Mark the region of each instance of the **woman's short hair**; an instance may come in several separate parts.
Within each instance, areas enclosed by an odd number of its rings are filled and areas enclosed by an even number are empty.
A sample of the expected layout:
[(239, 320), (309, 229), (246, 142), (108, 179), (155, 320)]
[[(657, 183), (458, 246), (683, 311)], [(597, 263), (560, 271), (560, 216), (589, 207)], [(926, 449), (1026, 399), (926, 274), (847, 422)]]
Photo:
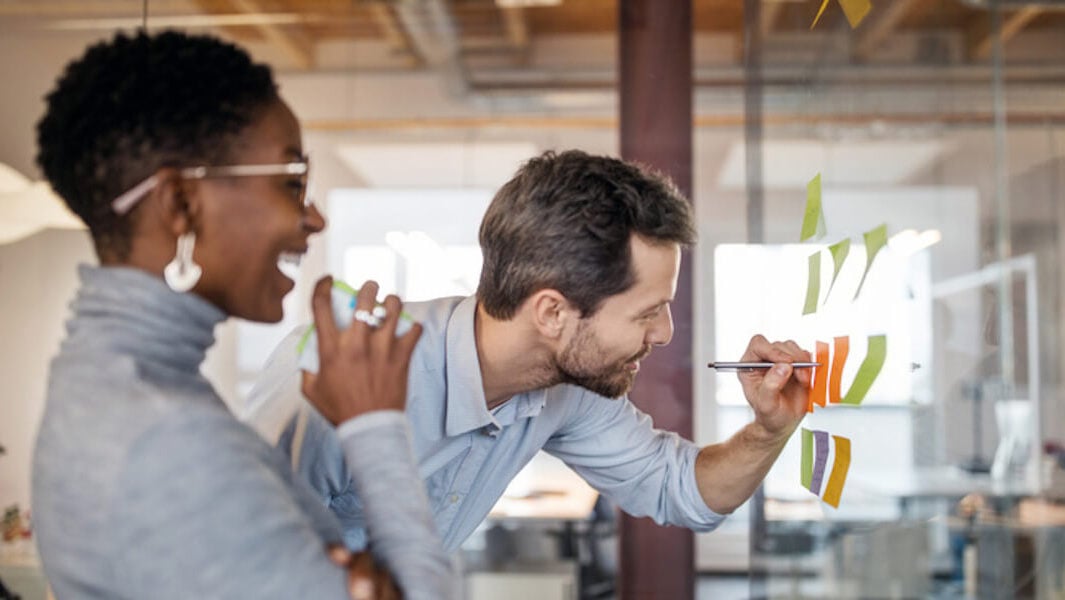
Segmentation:
[(499, 190), (487, 210), (479, 233), (483, 264), (477, 295), (487, 314), (499, 319), (510, 319), (529, 296), (542, 289), (556, 289), (579, 308), (583, 318), (594, 314), (605, 298), (628, 290), (636, 281), (631, 262), (630, 240), (633, 234), (650, 243), (674, 243), (686, 248), (697, 240), (693, 212), (688, 202), (665, 176), (635, 164), (610, 157), (589, 155), (576, 149), (559, 153), (548, 152), (525, 163), (515, 176)]
[(243, 49), (212, 37), (171, 31), (154, 34), (119, 35), (90, 47), (84, 55), (69, 64), (46, 99), (46, 113), (37, 125), (38, 149), (37, 162), (53, 188), (90, 229), (98, 255), (121, 259), (129, 253), (132, 218), (116, 215), (109, 206), (112, 200), (162, 167), (218, 163), (227, 159), (233, 138), (256, 118), (257, 112), (278, 98), (270, 67), (254, 63)]

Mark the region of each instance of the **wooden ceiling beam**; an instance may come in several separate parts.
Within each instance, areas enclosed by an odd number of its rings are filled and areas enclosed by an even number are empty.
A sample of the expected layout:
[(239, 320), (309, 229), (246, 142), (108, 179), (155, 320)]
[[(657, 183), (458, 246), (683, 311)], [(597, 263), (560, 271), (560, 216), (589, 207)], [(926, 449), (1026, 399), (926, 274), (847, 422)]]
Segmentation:
[(409, 36), (400, 23), (391, 7), (384, 3), (375, 3), (366, 5), (374, 22), (387, 44), (396, 52), (407, 56), (411, 67), (424, 64), (424, 60), (414, 48)]
[[(0, 15), (26, 17), (56, 17), (69, 18), (95, 16), (111, 16), (127, 14), (140, 14), (142, 10), (141, 2), (132, 3), (128, 0), (62, 0), (43, 2), (39, 0), (7, 0), (0, 3)], [(177, 0), (155, 0), (149, 3), (149, 16), (154, 13), (165, 14), (188, 13), (188, 3)], [(217, 1), (208, 3), (216, 5)]]
[[(1046, 7), (1035, 5), (1022, 7), (1005, 17), (1000, 28), (999, 37), (1003, 46), (1034, 19), (1046, 11)], [(979, 23), (970, 29), (969, 36), (970, 40), (969, 49), (969, 56), (971, 60), (985, 60), (990, 56), (995, 41), (995, 37), (986, 19), (981, 19)]]
[[(291, 32), (283, 26), (272, 24), (262, 24), (253, 26), (269, 42), (280, 49), (292, 62), (295, 66), (301, 69), (309, 69), (314, 66), (314, 53), (312, 43), (305, 37)], [(237, 11), (247, 14), (256, 14), (269, 12), (260, 4), (259, 0), (228, 0)], [(218, 3), (201, 0), (196, 0), (201, 6), (205, 4), (215, 5)]]
[(856, 59), (863, 61), (869, 60), (887, 38), (896, 30), (898, 25), (922, 0), (894, 0), (885, 4), (883, 9), (878, 11), (878, 16), (872, 24), (867, 24), (853, 47), (853, 54)]

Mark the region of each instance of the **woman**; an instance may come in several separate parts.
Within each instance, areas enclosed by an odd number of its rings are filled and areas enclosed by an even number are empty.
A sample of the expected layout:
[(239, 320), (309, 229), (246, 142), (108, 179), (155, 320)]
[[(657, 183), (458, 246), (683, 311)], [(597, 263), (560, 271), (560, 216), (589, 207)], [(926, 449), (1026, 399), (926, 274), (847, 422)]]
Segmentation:
[[(290, 598), (391, 597), (391, 582), (369, 572), (369, 555), (345, 552), (334, 517), (294, 479), (283, 457), (232, 416), (199, 370), (216, 325), (229, 316), (271, 323), (282, 318), (282, 299), (294, 286), (277, 265), (306, 251), (308, 237), (324, 228), (323, 216), (305, 200), (308, 165), (295, 116), (280, 98), (268, 67), (252, 63), (244, 51), (213, 38), (171, 32), (118, 37), (93, 47), (68, 67), (47, 99), (47, 112), (38, 126), (39, 164), (55, 190), (88, 226), (101, 267), (80, 266), (81, 283), (62, 347), (51, 367), (46, 408), (35, 451), (33, 471), (34, 517), (44, 569), (58, 598)], [(372, 514), (371, 547), (408, 598), (446, 598), (451, 587), (449, 562), (440, 547), (413, 460), (403, 413), (407, 365), (421, 328), (394, 337), (400, 301), (388, 296), (383, 319), (372, 313), (377, 286), (369, 281), (359, 293), (355, 322), (340, 332), (332, 320), (328, 278), (317, 284), (312, 301), (319, 334), (320, 372), (304, 379), (304, 393), (338, 429), (349, 465)]]

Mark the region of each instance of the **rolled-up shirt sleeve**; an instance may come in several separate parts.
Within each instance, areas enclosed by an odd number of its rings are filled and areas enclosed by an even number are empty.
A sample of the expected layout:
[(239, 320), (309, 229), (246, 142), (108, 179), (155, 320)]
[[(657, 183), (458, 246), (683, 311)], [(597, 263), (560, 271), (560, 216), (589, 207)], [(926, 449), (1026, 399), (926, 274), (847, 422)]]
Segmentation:
[(702, 532), (716, 528), (725, 517), (708, 508), (699, 492), (695, 476), (695, 463), (700, 447), (674, 433), (655, 429), (650, 416), (640, 411), (626, 398), (613, 400), (585, 392), (577, 402), (571, 402), (564, 422), (544, 447), (546, 451), (565, 462), (592, 486), (633, 516), (649, 516), (658, 524), (679, 526)]

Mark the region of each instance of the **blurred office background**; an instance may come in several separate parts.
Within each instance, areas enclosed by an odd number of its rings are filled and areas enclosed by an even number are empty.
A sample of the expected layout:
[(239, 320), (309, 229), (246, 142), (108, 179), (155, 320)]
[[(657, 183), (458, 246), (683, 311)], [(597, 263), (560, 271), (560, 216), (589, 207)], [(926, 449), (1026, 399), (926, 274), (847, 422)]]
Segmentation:
[[(800, 445), (796, 435), (756, 496), (715, 533), (694, 536), (691, 559), (657, 576), (691, 582), (691, 598), (1062, 598), (1065, 594), (1065, 420), (1062, 266), (1065, 243), (1065, 3), (1046, 0), (874, 0), (866, 18), (853, 28), (835, 0), (812, 28), (821, 0), (394, 0), (149, 0), (147, 27), (210, 32), (238, 42), (275, 69), (283, 94), (302, 121), (315, 195), (330, 224), (305, 258), (283, 322), (272, 327), (232, 321), (222, 327), (206, 368), (235, 411), (275, 341), (307, 318), (310, 283), (326, 271), (355, 283), (371, 277), (408, 300), (474, 292), (481, 263), (475, 232), (486, 204), (522, 161), (545, 150), (573, 148), (619, 156), (623, 146), (619, 60), (625, 49), (620, 5), (630, 5), (629, 29), (678, 13), (689, 37), (676, 61), (691, 60), (690, 194), (699, 220), (701, 243), (690, 255), (691, 290), (678, 320), (678, 338), (691, 362), (673, 372), (690, 387), (691, 406), (682, 410), (696, 442), (723, 440), (751, 418), (734, 377), (698, 368), (710, 360), (736, 360), (753, 333), (796, 340), (806, 348), (844, 334), (852, 338), (849, 378), (863, 355), (866, 335), (887, 334), (889, 358), (861, 408), (820, 407), (802, 425), (851, 438), (852, 460), (839, 509), (827, 505), (799, 484)], [(86, 235), (37, 181), (33, 126), (43, 110), (42, 99), (65, 63), (94, 41), (144, 24), (144, 3), (130, 0), (0, 0), (0, 321), (5, 343), (0, 351), (0, 501), (15, 532), (28, 521), (30, 452), (43, 401), (48, 359), (57, 349), (78, 263), (95, 261)], [(637, 598), (641, 581), (618, 584), (655, 550), (636, 546), (610, 506), (549, 457), (540, 457), (518, 480), (463, 551), (469, 598)], [(852, 238), (852, 252), (830, 294), (826, 269), (818, 313), (802, 316), (808, 254), (845, 238)], [(29, 541), (13, 533), (0, 547), (0, 580), (33, 598), (43, 590)], [(807, 183), (821, 174), (826, 235), (799, 245)], [(860, 296), (852, 297), (865, 265), (862, 233), (886, 223), (889, 245), (876, 257)], [(668, 48), (644, 72), (668, 71)], [(670, 91), (661, 110), (675, 110)]]

